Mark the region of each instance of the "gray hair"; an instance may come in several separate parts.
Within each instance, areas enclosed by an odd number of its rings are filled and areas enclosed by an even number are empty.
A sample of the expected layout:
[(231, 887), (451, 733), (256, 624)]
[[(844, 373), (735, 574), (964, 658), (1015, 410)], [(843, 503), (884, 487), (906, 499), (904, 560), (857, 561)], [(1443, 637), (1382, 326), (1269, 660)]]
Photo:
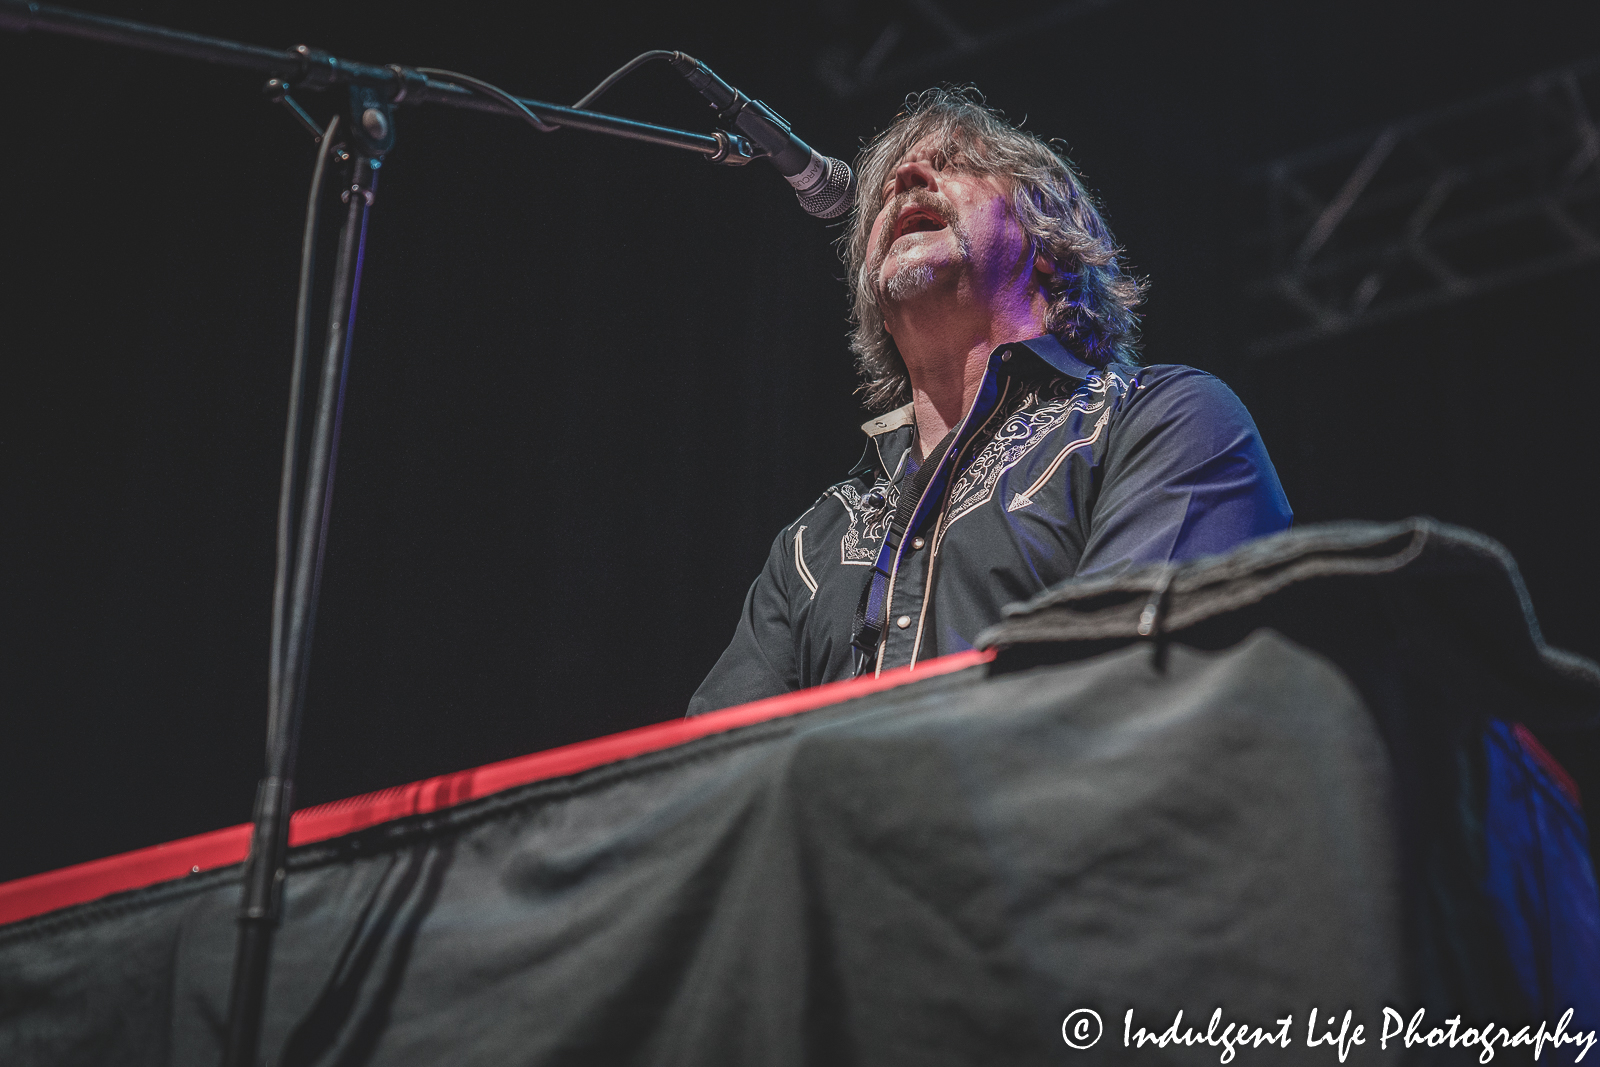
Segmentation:
[(851, 349), (856, 355), (867, 408), (883, 410), (911, 399), (907, 368), (888, 331), (868, 272), (873, 255), (868, 236), (884, 201), (884, 187), (900, 160), (914, 146), (930, 136), (939, 147), (940, 163), (1012, 181), (1012, 212), (1037, 253), (1057, 267), (1048, 284), (1046, 329), (1088, 364), (1138, 363), (1138, 316), (1134, 310), (1144, 294), (1145, 283), (1124, 271), (1119, 262), (1121, 252), (1088, 192), (1064, 155), (1034, 135), (1011, 126), (971, 87), (963, 89), (932, 89), (910, 97), (894, 122), (866, 145), (856, 164), (859, 191), (842, 249), (853, 288)]

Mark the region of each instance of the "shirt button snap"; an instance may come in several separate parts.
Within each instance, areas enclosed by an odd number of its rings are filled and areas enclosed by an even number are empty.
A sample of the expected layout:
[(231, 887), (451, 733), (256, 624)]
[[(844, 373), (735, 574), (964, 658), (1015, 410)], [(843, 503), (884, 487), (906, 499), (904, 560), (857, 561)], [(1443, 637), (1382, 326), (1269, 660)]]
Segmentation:
[(910, 626), (911, 620), (908, 615), (901, 615), (896, 621), (897, 627), (904, 629)]
[(925, 544), (924, 538), (920, 536), (914, 538), (911, 544), (914, 550), (919, 550), (923, 548)]

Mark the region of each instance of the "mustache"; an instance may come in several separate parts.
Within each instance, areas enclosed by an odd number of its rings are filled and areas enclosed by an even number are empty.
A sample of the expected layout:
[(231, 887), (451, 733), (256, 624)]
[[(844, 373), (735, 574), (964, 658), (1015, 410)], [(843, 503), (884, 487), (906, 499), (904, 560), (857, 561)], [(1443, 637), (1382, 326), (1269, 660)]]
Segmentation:
[(891, 201), (888, 216), (892, 223), (883, 229), (870, 266), (873, 272), (881, 265), (894, 241), (896, 227), (893, 222), (906, 207), (913, 205), (929, 211), (953, 229), (957, 229), (957, 217), (953, 206), (947, 198), (922, 188), (912, 188), (900, 194)]

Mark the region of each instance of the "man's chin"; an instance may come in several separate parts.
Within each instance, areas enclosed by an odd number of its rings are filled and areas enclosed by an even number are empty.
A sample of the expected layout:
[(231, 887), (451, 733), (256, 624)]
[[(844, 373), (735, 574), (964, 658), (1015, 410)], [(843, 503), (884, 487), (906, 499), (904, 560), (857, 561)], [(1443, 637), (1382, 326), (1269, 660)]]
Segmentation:
[(903, 264), (882, 280), (881, 291), (890, 300), (900, 304), (916, 298), (932, 290), (937, 283), (938, 275), (933, 265), (925, 262)]

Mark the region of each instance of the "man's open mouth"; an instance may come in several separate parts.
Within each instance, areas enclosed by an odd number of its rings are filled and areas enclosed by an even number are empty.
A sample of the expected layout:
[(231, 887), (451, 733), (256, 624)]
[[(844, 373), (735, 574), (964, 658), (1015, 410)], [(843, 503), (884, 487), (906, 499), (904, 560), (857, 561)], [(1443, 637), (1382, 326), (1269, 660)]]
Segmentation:
[(926, 207), (911, 206), (901, 213), (897, 219), (891, 243), (908, 234), (941, 230), (947, 228), (947, 221)]

